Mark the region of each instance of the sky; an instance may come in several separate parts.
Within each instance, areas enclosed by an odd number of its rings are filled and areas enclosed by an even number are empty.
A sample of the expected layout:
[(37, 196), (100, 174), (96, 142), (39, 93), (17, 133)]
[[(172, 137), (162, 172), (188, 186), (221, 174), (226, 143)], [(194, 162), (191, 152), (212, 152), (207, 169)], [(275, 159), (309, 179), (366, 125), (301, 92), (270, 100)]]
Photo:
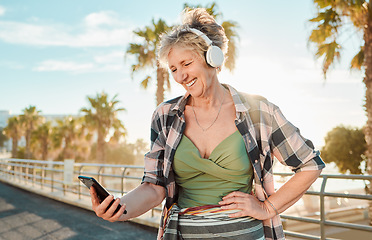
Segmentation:
[[(112, 98), (116, 93), (120, 106), (127, 110), (119, 115), (128, 132), (127, 141), (132, 142), (139, 138), (149, 142), (151, 116), (156, 106), (155, 99), (155, 85), (151, 85), (147, 90), (141, 89), (140, 84), (143, 74), (135, 74), (132, 79), (130, 70), (135, 58), (124, 55), (129, 44), (141, 41), (133, 35), (133, 31), (151, 24), (152, 20), (164, 19), (168, 25), (179, 24), (184, 3), (206, 5), (212, 1), (182, 1), (168, 0), (148, 1), (142, 0), (132, 1), (112, 0), (108, 1), (86, 0), (43, 1), (39, 0), (27, 1), (0, 0), (0, 110), (10, 110), (12, 114), (20, 114), (24, 108), (33, 105), (44, 114), (55, 114), (78, 115), (81, 108), (89, 106), (87, 96), (93, 96), (104, 91)], [(365, 90), (362, 73), (349, 71), (348, 64), (359, 47), (361, 36), (354, 33), (352, 37), (345, 40), (341, 61), (332, 68), (324, 81), (321, 69), (321, 61), (314, 59), (314, 52), (307, 40), (312, 28), (308, 20), (315, 16), (316, 10), (312, 2), (307, 0), (265, 1), (242, 0), (216, 1), (219, 11), (223, 14), (221, 19), (217, 19), (220, 23), (225, 20), (236, 21), (239, 26), (238, 56), (235, 70), (231, 73), (224, 68), (219, 75), (220, 82), (229, 84), (243, 92), (262, 95), (281, 108), (287, 119), (300, 129), (302, 134), (320, 148), (323, 144), (326, 133), (339, 124), (356, 127), (365, 125), (366, 119), (363, 107)], [(184, 94), (184, 90), (172, 80), (172, 91), (166, 93), (166, 100)], [(155, 69), (149, 69), (147, 73), (155, 73)]]

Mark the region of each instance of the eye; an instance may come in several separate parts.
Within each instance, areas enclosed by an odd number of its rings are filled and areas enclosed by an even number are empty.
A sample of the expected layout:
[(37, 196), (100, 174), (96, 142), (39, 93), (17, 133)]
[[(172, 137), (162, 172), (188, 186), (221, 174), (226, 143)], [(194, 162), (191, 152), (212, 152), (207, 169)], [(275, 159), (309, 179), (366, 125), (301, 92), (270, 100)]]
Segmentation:
[(172, 71), (170, 72), (174, 72), (173, 73), (177, 71), (177, 69), (175, 68), (170, 70)]
[(187, 66), (188, 66), (194, 62), (191, 61), (189, 62), (188, 62), (184, 65)]

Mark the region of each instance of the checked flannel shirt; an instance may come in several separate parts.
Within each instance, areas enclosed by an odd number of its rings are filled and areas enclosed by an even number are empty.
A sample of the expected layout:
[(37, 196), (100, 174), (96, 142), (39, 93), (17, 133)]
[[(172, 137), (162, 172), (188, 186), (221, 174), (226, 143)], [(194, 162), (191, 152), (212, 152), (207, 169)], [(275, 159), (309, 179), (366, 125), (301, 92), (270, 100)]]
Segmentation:
[[(230, 91), (235, 105), (236, 113), (235, 125), (243, 137), (248, 155), (254, 170), (254, 193), (259, 200), (263, 201), (275, 192), (273, 177), (273, 156), (283, 164), (288, 166), (295, 172), (310, 170), (320, 170), (326, 166), (319, 156), (319, 152), (314, 150), (312, 142), (302, 137), (297, 128), (287, 121), (277, 106), (260, 96), (241, 93), (228, 85), (223, 86)], [(175, 152), (183, 134), (186, 125), (184, 115), (184, 110), (189, 94), (182, 96), (160, 104), (153, 114), (151, 126), (151, 149), (145, 156), (145, 169), (142, 181), (164, 186), (166, 190), (166, 199), (158, 235), (158, 239), (161, 239), (163, 232), (163, 218), (167, 211), (178, 199), (178, 189), (172, 167)], [(265, 239), (285, 239), (280, 217), (276, 215), (273, 219), (263, 220)]]

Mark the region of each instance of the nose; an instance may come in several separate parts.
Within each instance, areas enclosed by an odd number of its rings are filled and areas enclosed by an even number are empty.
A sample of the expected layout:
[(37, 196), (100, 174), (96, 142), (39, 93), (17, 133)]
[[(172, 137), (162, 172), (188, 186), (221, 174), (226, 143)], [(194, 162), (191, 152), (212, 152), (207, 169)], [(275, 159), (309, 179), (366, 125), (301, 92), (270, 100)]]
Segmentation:
[(187, 72), (181, 69), (179, 69), (179, 71), (177, 72), (176, 79), (176, 83), (177, 81), (180, 85), (181, 84), (186, 80), (188, 75), (187, 76)]

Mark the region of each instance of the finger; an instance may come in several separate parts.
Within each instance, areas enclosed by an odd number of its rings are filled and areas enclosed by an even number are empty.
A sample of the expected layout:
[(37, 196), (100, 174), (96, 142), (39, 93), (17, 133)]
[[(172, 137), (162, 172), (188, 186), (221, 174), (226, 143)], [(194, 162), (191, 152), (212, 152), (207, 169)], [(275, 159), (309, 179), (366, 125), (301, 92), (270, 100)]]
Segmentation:
[(242, 203), (246, 201), (246, 198), (242, 197), (238, 197), (234, 196), (234, 197), (227, 198), (222, 201), (219, 202), (220, 205), (227, 205), (235, 203)]
[(92, 206), (95, 207), (99, 205), (99, 200), (96, 193), (95, 189), (92, 187), (91, 186), (90, 191)]
[(232, 218), (236, 218), (246, 216), (248, 215), (244, 214), (244, 211), (238, 211), (240, 212), (233, 213), (228, 215), (228, 217)]
[(121, 208), (120, 209), (114, 216), (116, 218), (117, 218), (118, 221), (122, 215), (123, 215), (125, 210), (126, 210), (126, 204), (122, 204)]
[(249, 194), (238, 191), (233, 191), (235, 192), (232, 192), (222, 198), (223, 200), (226, 199), (234, 197), (244, 197), (248, 195), (249, 195)]
[(106, 216), (106, 211), (109, 205), (114, 198), (111, 194), (110, 196), (106, 197), (102, 203), (101, 203), (97, 206), (95, 211), (97, 216), (102, 218)]
[(110, 207), (109, 210), (108, 208), (105, 214), (108, 217), (113, 217), (115, 214), (114, 213), (120, 203), (120, 199), (118, 197), (116, 200), (112, 200), (114, 201)]

